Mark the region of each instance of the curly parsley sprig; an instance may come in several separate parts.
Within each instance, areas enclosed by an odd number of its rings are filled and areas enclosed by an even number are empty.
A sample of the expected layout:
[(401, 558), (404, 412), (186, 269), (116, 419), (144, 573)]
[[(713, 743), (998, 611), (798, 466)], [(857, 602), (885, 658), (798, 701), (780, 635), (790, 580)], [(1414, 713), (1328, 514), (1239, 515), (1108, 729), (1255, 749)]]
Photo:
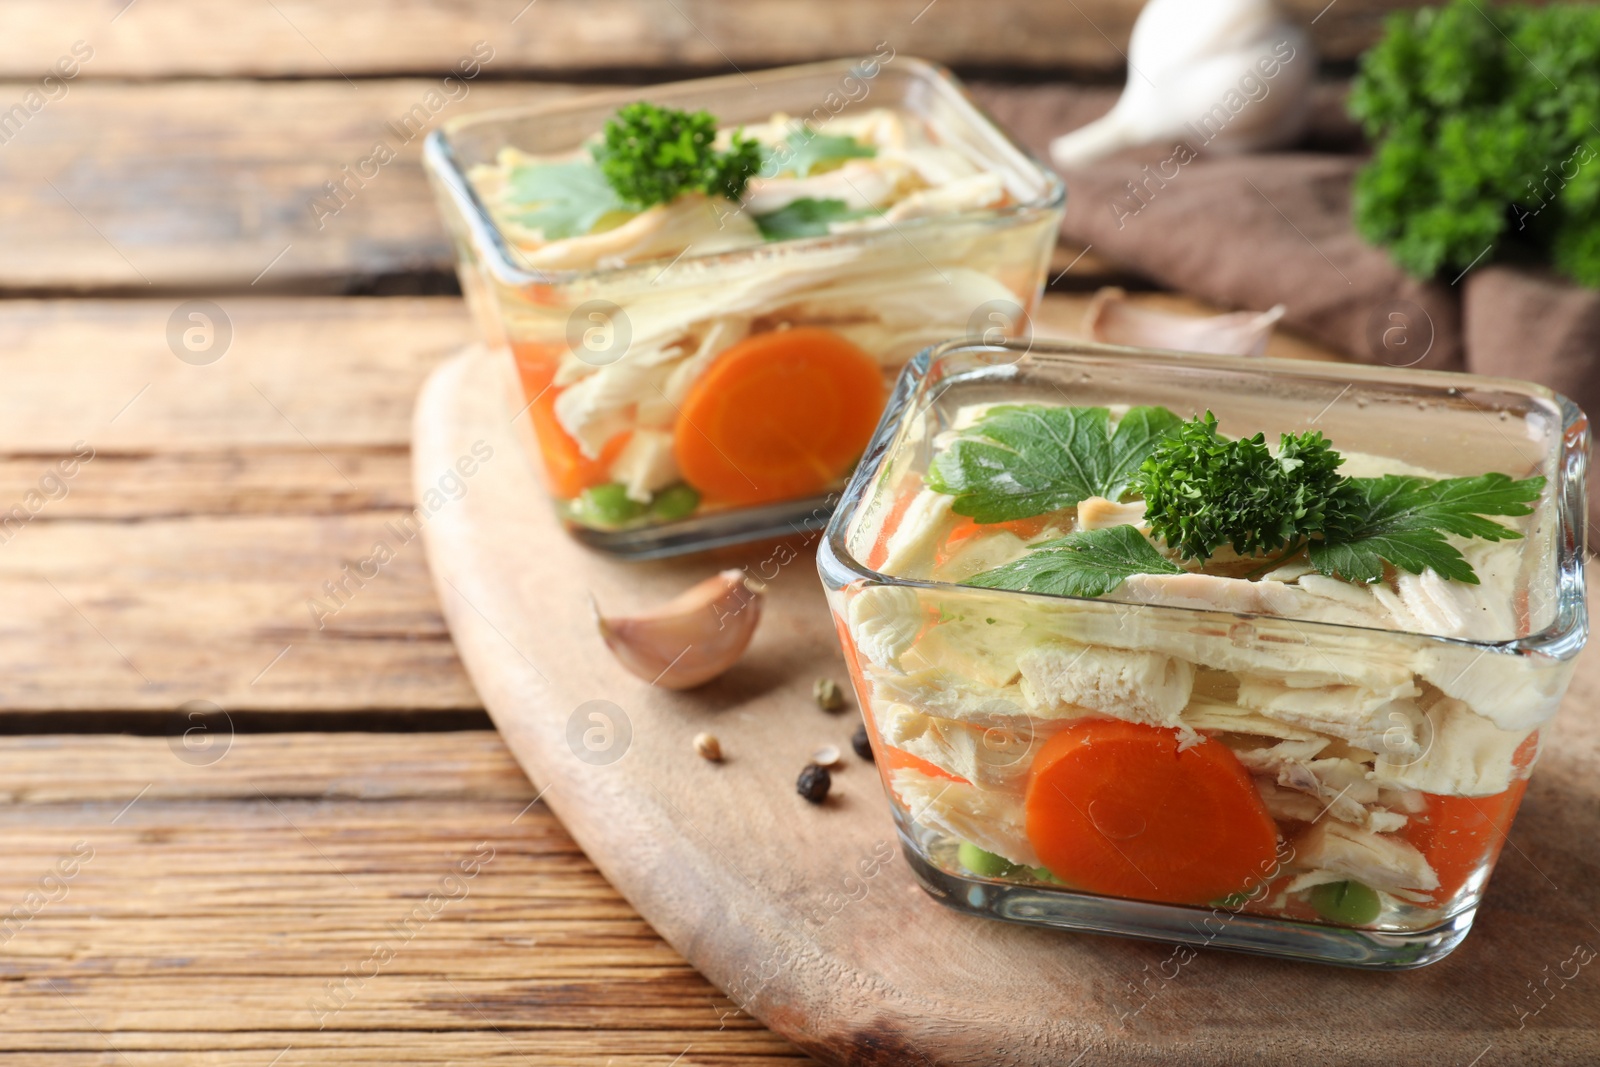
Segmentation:
[(1276, 455), (1267, 448), (1263, 434), (1231, 441), (1218, 433), (1215, 416), (1210, 411), (1185, 423), (1161, 440), (1133, 477), (1130, 489), (1146, 500), (1146, 521), (1154, 533), (1187, 559), (1205, 560), (1226, 544), (1241, 556), (1278, 551), (1325, 532), (1331, 517), (1354, 502), (1347, 480), (1336, 472), (1342, 460), (1319, 431), (1282, 435)]
[(605, 125), (601, 142), (590, 149), (606, 181), (624, 201), (642, 207), (669, 202), (689, 191), (739, 201), (750, 179), (760, 170), (765, 156), (760, 142), (735, 131), (727, 151), (716, 150), (716, 119), (707, 111), (689, 112), (640, 101), (623, 106)]

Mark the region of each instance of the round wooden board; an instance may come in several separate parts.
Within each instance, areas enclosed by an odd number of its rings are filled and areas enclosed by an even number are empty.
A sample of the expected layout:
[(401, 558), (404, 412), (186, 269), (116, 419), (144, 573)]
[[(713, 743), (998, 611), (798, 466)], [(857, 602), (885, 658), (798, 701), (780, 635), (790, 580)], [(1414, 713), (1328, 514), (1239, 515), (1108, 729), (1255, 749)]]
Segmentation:
[[(821, 712), (809, 695), (814, 678), (846, 676), (814, 566), (814, 537), (644, 565), (615, 562), (580, 547), (562, 532), (514, 438), (498, 363), (472, 352), (441, 366), (422, 391), (414, 424), (416, 499), (439, 505), (424, 523), (429, 563), (458, 649), (497, 726), (544, 797), (599, 868), (660, 933), (734, 1002), (707, 1005), (708, 1014), (743, 1009), (827, 1063), (902, 1065), (1320, 1064), (1383, 1065), (1593, 1064), (1600, 1061), (1600, 968), (1585, 965), (1600, 942), (1600, 763), (1593, 707), (1600, 667), (1588, 654), (1531, 788), (1474, 934), (1446, 961), (1418, 972), (1370, 973), (1013, 926), (956, 914), (923, 893), (904, 863), (876, 772), (848, 749), (858, 715)], [(722, 678), (687, 694), (654, 689), (624, 673), (603, 646), (591, 621), (590, 594), (613, 612), (649, 605), (728, 565), (771, 578), (764, 618), (746, 657)], [(632, 734), (608, 766), (580, 760), (568, 737), (595, 725), (588, 712), (619, 708)], [(828, 804), (813, 808), (794, 793), (794, 779), (813, 751), (830, 743), (847, 753)], [(703, 729), (717, 734), (728, 759), (718, 766), (696, 757), (690, 740)], [(475, 448), (494, 452), (457, 481), (446, 474)]]

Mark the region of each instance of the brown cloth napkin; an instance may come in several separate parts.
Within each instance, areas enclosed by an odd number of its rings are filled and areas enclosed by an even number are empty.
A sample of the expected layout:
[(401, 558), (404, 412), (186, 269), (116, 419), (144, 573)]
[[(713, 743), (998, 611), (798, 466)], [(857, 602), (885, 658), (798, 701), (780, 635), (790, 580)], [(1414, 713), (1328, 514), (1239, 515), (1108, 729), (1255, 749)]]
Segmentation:
[(1537, 381), (1569, 397), (1587, 412), (1600, 412), (1600, 291), (1581, 287), (1542, 270), (1516, 266), (1493, 265), (1473, 270), (1463, 282), (1467, 368), (1475, 373)]
[[(1341, 86), (1321, 87), (1301, 151), (1241, 156), (1203, 156), (1184, 163), (1172, 145), (1130, 154), (1065, 175), (1069, 195), (1063, 236), (1164, 285), (1228, 308), (1261, 310), (1282, 302), (1288, 309), (1285, 324), (1364, 362), (1473, 372), (1533, 381), (1565, 394), (1586, 411), (1600, 411), (1600, 292), (1571, 284), (1542, 269), (1502, 265), (1480, 266), (1461, 277), (1418, 282), (1355, 233), (1350, 215), (1350, 180), (1365, 158), (1359, 134), (1344, 116)], [(1118, 93), (1100, 88), (1048, 86), (1013, 88), (979, 86), (974, 94), (1025, 146), (1045, 159), (1050, 139), (1108, 111)], [(1600, 521), (1600, 485), (1591, 485), (1590, 522)]]
[(1170, 151), (1155, 162), (1111, 162), (1069, 175), (1065, 234), (1163, 284), (1223, 306), (1261, 310), (1282, 302), (1288, 309), (1285, 324), (1365, 362), (1456, 370), (1463, 365), (1459, 298), (1448, 286), (1409, 279), (1381, 250), (1365, 245), (1348, 223), (1350, 181), (1359, 161), (1347, 156), (1292, 154), (1223, 158), (1178, 164)]

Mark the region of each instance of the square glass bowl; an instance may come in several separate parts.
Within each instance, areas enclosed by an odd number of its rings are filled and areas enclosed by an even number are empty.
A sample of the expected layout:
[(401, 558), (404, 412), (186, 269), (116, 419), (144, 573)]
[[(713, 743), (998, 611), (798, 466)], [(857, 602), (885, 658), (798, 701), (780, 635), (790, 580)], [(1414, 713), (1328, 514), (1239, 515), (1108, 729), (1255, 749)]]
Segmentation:
[[(1587, 419), (1568, 399), (1527, 383), (1454, 374), (1153, 352), (1093, 345), (950, 343), (920, 354), (907, 368), (823, 538), (818, 563), (893, 812), (915, 871), (930, 894), (958, 910), (1019, 922), (1373, 968), (1416, 967), (1441, 959), (1466, 936), (1539, 750), (1540, 733), (1560, 704), (1587, 631), (1583, 574)], [(1516, 603), (1476, 637), (1432, 637), (1388, 624), (1358, 625), (1250, 612), (1248, 603), (1184, 605), (1043, 595), (962, 585), (955, 545), (970, 525), (923, 482), (937, 438), (995, 402), (1093, 406), (1162, 405), (1184, 418), (1212, 409), (1229, 436), (1322, 430), (1337, 451), (1375, 453), (1447, 475), (1543, 475), (1548, 483), (1525, 532), (1497, 568)], [(1056, 823), (1033, 822), (1030, 787), (1036, 767), (1058, 759), (1068, 720), (1111, 737), (1173, 678), (1186, 687), (1173, 699), (1194, 747), (1235, 767), (1234, 789), (1258, 791), (1258, 850), (1272, 852), (1232, 891), (1201, 901), (1173, 888), (1161, 865), (1177, 852), (1169, 830), (1206, 798), (1173, 782), (1165, 750), (1142, 767), (1105, 769), (1106, 754), (1065, 764), (1082, 790), (1062, 825), (1074, 826), (1064, 846)], [(1191, 842), (1188, 863), (1206, 865), (1217, 852)], [(1200, 835), (1230, 831), (1207, 823)]]
[[(1003, 134), (947, 72), (926, 62), (891, 54), (627, 90), (546, 105), (461, 117), (428, 137), (423, 157), (458, 252), (461, 284), (488, 345), (504, 354), (519, 431), (569, 530), (586, 544), (624, 556), (655, 557), (822, 526), (899, 369), (922, 347), (953, 336), (1024, 337), (1039, 295), (1064, 207), (1061, 181)], [(759, 123), (783, 112), (825, 134), (833, 118), (887, 107), (925, 125), (940, 143), (1001, 178), (1008, 194), (1002, 206), (900, 221), (885, 227), (778, 241), (700, 255), (691, 246), (682, 254), (605, 270), (535, 270), (496, 224), (467, 175), (508, 146), (536, 154), (572, 153), (596, 135), (620, 105), (638, 100), (714, 114), (722, 127)], [(696, 350), (697, 360), (759, 335), (794, 328), (844, 337), (877, 363), (856, 381), (836, 376), (831, 390), (787, 382), (781, 353), (745, 381), (765, 399), (782, 394), (788, 425), (772, 426), (740, 395), (719, 397), (720, 487), (696, 486), (687, 478), (618, 514), (598, 517), (582, 496), (601, 485), (613, 497), (621, 449), (653, 447), (656, 459), (675, 460), (683, 436), (713, 439), (684, 416), (667, 373), (690, 359), (663, 364), (663, 352)], [(575, 382), (615, 409), (616, 435), (579, 446), (562, 422), (557, 398)], [(840, 414), (840, 404), (854, 405), (861, 438), (797, 477)], [(653, 438), (638, 432), (649, 420)]]

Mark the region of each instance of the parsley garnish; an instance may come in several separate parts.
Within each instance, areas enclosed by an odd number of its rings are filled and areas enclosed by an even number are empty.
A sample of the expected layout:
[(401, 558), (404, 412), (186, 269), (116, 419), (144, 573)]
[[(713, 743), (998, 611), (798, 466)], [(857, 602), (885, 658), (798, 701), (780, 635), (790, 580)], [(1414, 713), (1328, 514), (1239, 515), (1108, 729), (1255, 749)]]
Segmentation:
[[(1184, 423), (1164, 408), (1132, 408), (1111, 433), (1108, 409), (1030, 406), (993, 407), (931, 462), (926, 484), (955, 497), (954, 511), (988, 524), (1029, 517), (1072, 506), (1089, 496), (1143, 495), (1150, 534), (1179, 559), (1204, 561), (1224, 544), (1245, 558), (1290, 549), (1279, 561), (1303, 552), (1321, 574), (1356, 582), (1378, 582), (1389, 567), (1417, 574), (1431, 569), (1444, 578), (1478, 585), (1479, 576), (1447, 536), (1500, 541), (1523, 535), (1486, 517), (1530, 515), (1546, 483), (1543, 477), (1515, 480), (1501, 473), (1439, 480), (1408, 476), (1349, 479), (1336, 473), (1343, 460), (1319, 432), (1282, 436), (1276, 454), (1267, 448), (1263, 435), (1233, 441), (1219, 434), (1211, 412)], [(1075, 532), (1033, 547), (1027, 556), (969, 579), (968, 585), (1071, 596), (1104, 596), (1133, 573), (1178, 574), (1184, 571), (1132, 525)]]
[(625, 206), (594, 164), (585, 161), (516, 167), (509, 177), (509, 199), (520, 205), (530, 205), (531, 209), (515, 217), (520, 224), (540, 230), (545, 240), (557, 240), (589, 233), (604, 215), (614, 211), (624, 210)]
[(926, 480), (932, 489), (956, 497), (952, 510), (984, 524), (1032, 517), (1076, 505), (1082, 500), (1097, 496), (1118, 500), (1127, 490), (1132, 477), (1163, 436), (1180, 425), (1179, 417), (1162, 407), (1133, 407), (1110, 430), (1108, 408), (1007, 405), (989, 409), (931, 464)]
[(755, 216), (755, 222), (766, 240), (779, 240), (829, 234), (829, 222), (860, 218), (869, 213), (851, 209), (844, 200), (828, 199), (800, 198), (780, 209)]
[(1282, 436), (1276, 456), (1268, 449), (1263, 434), (1232, 441), (1217, 433), (1215, 418), (1210, 411), (1189, 421), (1157, 445), (1129, 485), (1147, 501), (1146, 520), (1153, 533), (1186, 558), (1204, 561), (1225, 543), (1241, 556), (1276, 551), (1324, 531), (1330, 509), (1337, 509), (1346, 496), (1337, 468), (1343, 461), (1318, 431)]
[(1130, 524), (1073, 533), (1038, 545), (1025, 557), (972, 577), (966, 585), (1079, 597), (1099, 597), (1114, 590), (1128, 577), (1137, 573), (1182, 574), (1182, 569), (1162, 556), (1138, 529)]
[(1529, 514), (1545, 483), (1543, 476), (1516, 481), (1501, 473), (1433, 481), (1423, 478), (1392, 475), (1374, 479), (1347, 479), (1342, 509), (1325, 539), (1308, 544), (1309, 561), (1323, 574), (1361, 582), (1375, 582), (1383, 576), (1383, 563), (1415, 574), (1431, 568), (1444, 578), (1478, 585), (1478, 576), (1459, 551), (1445, 540), (1446, 533), (1495, 541), (1522, 537), (1519, 533), (1480, 516), (1489, 515), (1521, 516)]
[(605, 125), (602, 142), (590, 150), (610, 187), (627, 203), (642, 207), (669, 202), (684, 193), (696, 191), (737, 201), (743, 194), (747, 182), (761, 169), (763, 154), (760, 142), (734, 132), (727, 152), (715, 149), (716, 119), (707, 111), (688, 112), (639, 101), (622, 107)]

